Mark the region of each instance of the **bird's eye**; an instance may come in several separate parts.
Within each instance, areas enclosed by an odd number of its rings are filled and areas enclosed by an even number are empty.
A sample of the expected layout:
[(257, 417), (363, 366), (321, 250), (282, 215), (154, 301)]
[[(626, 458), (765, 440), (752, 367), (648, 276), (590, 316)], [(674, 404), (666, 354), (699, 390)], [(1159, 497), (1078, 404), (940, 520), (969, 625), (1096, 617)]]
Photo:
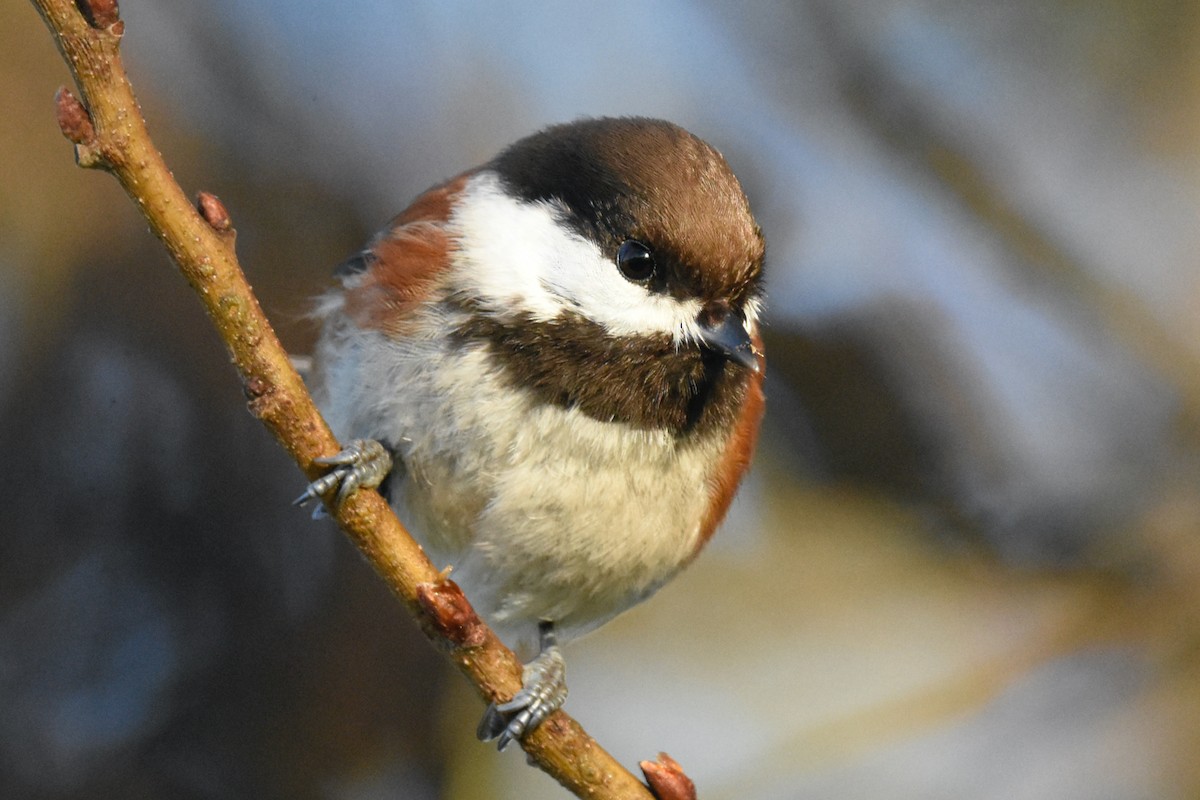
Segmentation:
[(655, 262), (649, 247), (635, 240), (626, 240), (620, 245), (617, 255), (617, 266), (624, 277), (631, 281), (641, 283), (647, 281), (655, 275)]

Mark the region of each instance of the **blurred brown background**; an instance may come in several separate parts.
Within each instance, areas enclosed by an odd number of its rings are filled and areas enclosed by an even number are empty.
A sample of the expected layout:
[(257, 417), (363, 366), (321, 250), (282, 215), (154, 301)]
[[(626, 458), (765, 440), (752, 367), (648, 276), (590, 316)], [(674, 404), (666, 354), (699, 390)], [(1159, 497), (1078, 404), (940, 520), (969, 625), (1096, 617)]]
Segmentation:
[[(571, 8), (483, 2), (302, 4), (284, 2), (124, 0), (126, 61), (156, 139), (184, 188), (216, 192), (232, 212), (243, 264), (289, 349), (304, 353), (314, 334), (303, 313), (334, 265), (418, 192), (542, 125), (583, 115), (644, 114), (673, 119), (722, 148), (747, 187), (770, 246), (769, 411), (760, 456), (727, 525), (701, 560), (656, 598), (569, 649), (570, 710), (627, 765), (666, 749), (712, 798), (1188, 798), (1200, 792), (1200, 6), (1177, 0), (1006, 3), (881, 0), (728, 3), (663, 0)], [(234, 374), (200, 309), (111, 177), (77, 169), (53, 119), (53, 91), (69, 77), (31, 5), (5, 0), (0, 46), (0, 318), (0, 797), (459, 798), (562, 796), (549, 779), (472, 741), (479, 706), (336, 530), (289, 506), (303, 479), (246, 412)]]

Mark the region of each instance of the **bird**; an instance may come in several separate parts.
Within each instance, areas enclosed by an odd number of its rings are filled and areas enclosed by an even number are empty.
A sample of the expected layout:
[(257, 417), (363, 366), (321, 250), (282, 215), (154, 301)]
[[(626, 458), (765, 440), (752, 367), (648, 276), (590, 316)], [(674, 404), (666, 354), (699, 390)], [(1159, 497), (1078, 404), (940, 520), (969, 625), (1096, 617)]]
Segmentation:
[(378, 487), (436, 565), (447, 567), (481, 617), (524, 660), (523, 688), (509, 701), (490, 705), (477, 732), (503, 749), (533, 729), (566, 700), (565, 663), (559, 645), (585, 634), (653, 594), (694, 559), (722, 521), (753, 454), (764, 409), (762, 338), (764, 238), (741, 185), (719, 151), (671, 122), (643, 117), (599, 117), (552, 125), (512, 143), (497, 156), (424, 192), (334, 273), (337, 285), (314, 302), (320, 329), (309, 380), (317, 405), (346, 449), (319, 462), (330, 468), (295, 501), (341, 502), (360, 487)]

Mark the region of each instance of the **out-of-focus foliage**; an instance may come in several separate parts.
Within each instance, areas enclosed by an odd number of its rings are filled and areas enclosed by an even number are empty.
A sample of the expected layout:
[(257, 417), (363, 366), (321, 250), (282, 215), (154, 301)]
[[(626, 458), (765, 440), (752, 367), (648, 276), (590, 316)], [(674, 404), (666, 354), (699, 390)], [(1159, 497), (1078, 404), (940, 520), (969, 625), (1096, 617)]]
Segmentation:
[[(1185, 798), (1200, 792), (1200, 659), (1200, 225), (1200, 8), (1177, 0), (995, 3), (901, 0), (608, 3), (576, 8), (467, 2), (318, 4), (125, 0), (125, 57), (157, 140), (185, 189), (216, 192), (233, 214), (242, 261), (288, 346), (302, 353), (313, 337), (303, 313), (334, 265), (417, 193), (542, 125), (583, 115), (644, 114), (673, 119), (718, 145), (743, 179), (769, 240), (769, 413), (758, 463), (723, 532), (690, 570), (656, 598), (570, 649), (571, 711), (628, 764), (667, 749), (710, 797)], [(51, 95), (68, 76), (33, 9), (13, 3), (0, 37), (0, 448), (7, 466), (0, 484), (0, 797), (558, 797), (558, 789), (510, 753), (500, 757), (471, 740), (476, 707), (343, 538), (288, 506), (302, 480), (246, 412), (215, 335), (114, 181), (76, 169), (53, 121)]]

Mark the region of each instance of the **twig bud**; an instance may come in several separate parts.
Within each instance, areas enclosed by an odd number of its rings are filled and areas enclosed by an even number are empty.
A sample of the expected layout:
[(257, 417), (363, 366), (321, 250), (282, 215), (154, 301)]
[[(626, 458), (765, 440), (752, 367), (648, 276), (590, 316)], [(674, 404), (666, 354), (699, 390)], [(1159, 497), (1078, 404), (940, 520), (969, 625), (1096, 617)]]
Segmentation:
[(124, 23), (120, 20), (117, 0), (75, 0), (76, 6), (86, 19), (91, 27), (101, 30), (107, 30), (118, 36), (122, 35), (124, 28)]
[(482, 644), (486, 636), (486, 631), (480, 619), (470, 606), (461, 590), (453, 580), (442, 579), (436, 582), (419, 584), (416, 588), (418, 601), (437, 631), (450, 642), (461, 647), (473, 647)]
[(202, 191), (197, 196), (196, 207), (207, 223), (215, 230), (221, 234), (232, 230), (232, 220), (227, 210), (219, 199), (213, 194)]
[(55, 95), (56, 113), (56, 118), (61, 131), (67, 139), (77, 145), (92, 145), (95, 140), (95, 131), (88, 112), (70, 90), (64, 86), (59, 88)]
[(643, 761), (639, 764), (653, 793), (658, 800), (696, 800), (695, 784), (688, 777), (677, 762), (665, 753), (659, 753), (657, 762)]

